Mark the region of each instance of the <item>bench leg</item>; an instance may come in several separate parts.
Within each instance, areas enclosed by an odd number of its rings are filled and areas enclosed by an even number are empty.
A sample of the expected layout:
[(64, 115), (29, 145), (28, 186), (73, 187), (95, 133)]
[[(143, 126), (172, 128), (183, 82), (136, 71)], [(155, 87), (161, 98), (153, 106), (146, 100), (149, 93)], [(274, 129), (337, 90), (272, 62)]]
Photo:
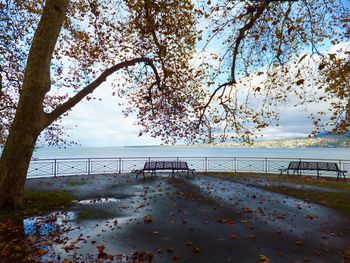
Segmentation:
[(338, 172), (337, 179), (337, 180), (342, 178), (341, 177), (342, 175), (345, 181), (346, 179), (345, 172)]
[(289, 174), (289, 170), (287, 169), (279, 169), (280, 173), (279, 176), (282, 176), (285, 171), (288, 176)]
[(144, 170), (137, 170), (135, 171), (136, 173), (136, 179), (138, 179), (138, 177), (140, 174), (144, 174), (143, 175), (144, 178), (145, 176)]

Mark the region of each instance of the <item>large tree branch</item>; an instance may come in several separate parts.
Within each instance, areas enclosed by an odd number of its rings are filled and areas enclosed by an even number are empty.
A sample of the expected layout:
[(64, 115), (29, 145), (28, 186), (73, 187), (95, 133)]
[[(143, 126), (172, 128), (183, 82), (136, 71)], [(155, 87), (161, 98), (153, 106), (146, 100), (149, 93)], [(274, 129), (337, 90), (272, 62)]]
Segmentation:
[(286, 22), (290, 15), (292, 8), (293, 2), (290, 2), (287, 10), (284, 16), (281, 28), (282, 37), (279, 39), (278, 48), (277, 56), (276, 57), (278, 61), (280, 61), (280, 57), (282, 53), (283, 36), (284, 31), (286, 24)]
[(166, 52), (166, 50), (162, 46), (160, 43), (156, 33), (155, 26), (155, 18), (151, 15), (150, 10), (151, 9), (149, 0), (145, 0), (145, 8), (146, 14), (145, 12), (145, 17), (147, 21), (151, 31), (152, 37), (157, 47), (158, 51), (159, 61), (160, 59), (162, 69), (165, 77), (167, 77), (167, 72), (165, 68), (165, 63), (163, 57), (163, 56)]
[[(47, 121), (46, 125), (49, 125), (77, 104), (88, 95), (90, 94), (105, 81), (111, 75), (117, 71), (124, 68), (128, 67), (133, 66), (139, 63), (144, 63), (152, 68), (155, 75), (156, 81), (160, 86), (160, 78), (157, 70), (151, 59), (143, 57), (140, 58), (136, 58), (122, 62), (107, 69), (97, 78), (92, 82), (80, 91), (75, 95), (59, 106), (54, 110), (51, 113), (47, 114)], [(150, 86), (153, 87), (154, 83)]]
[(314, 37), (314, 27), (313, 16), (311, 12), (310, 8), (307, 2), (307, 1), (304, 0), (303, 2), (308, 13), (310, 26), (311, 35), (311, 39), (310, 42), (312, 46), (312, 51), (315, 51), (318, 55), (323, 56), (318, 50), (318, 49), (315, 44)]
[(243, 39), (246, 37), (246, 33), (253, 27), (255, 23), (262, 15), (267, 8), (268, 8), (271, 1), (264, 1), (263, 3), (259, 5), (256, 9), (256, 11), (251, 17), (248, 23), (247, 23), (240, 29), (233, 48), (232, 64), (231, 69), (231, 79), (227, 85), (231, 85), (237, 83), (235, 77), (236, 71), (237, 57), (239, 52), (239, 48)]
[[(208, 102), (203, 106), (202, 111), (199, 118), (198, 127), (200, 126), (203, 120), (206, 111), (217, 92), (226, 87), (237, 83), (235, 76), (236, 72), (237, 57), (239, 52), (239, 48), (243, 39), (246, 37), (246, 33), (253, 27), (256, 22), (262, 15), (267, 8), (268, 8), (271, 1), (265, 1), (257, 7), (255, 11), (251, 16), (249, 20), (243, 27), (239, 29), (238, 35), (235, 42), (234, 41), (233, 50), (232, 60), (231, 73), (231, 79), (217, 87), (209, 98)], [(251, 11), (247, 10), (247, 14)]]

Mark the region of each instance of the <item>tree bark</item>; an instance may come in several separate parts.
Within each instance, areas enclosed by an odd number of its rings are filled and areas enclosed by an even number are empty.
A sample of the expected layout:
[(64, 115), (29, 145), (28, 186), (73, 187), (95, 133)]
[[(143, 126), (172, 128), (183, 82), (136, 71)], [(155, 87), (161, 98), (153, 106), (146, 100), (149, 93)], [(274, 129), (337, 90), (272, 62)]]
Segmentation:
[(8, 207), (10, 208), (19, 207), (22, 203), (23, 191), (28, 169), (37, 138), (41, 132), (46, 127), (47, 119), (47, 115), (43, 110), (43, 102), (45, 95), (50, 89), (51, 84), (50, 77), (50, 67), (52, 56), (67, 10), (69, 0), (48, 0), (46, 4), (41, 18), (34, 36), (27, 62), (21, 95), (19, 100), (15, 118), (6, 141), (0, 162), (0, 208)]
[(30, 162), (35, 146), (37, 139), (41, 132), (53, 122), (91, 93), (106, 80), (107, 77), (120, 69), (135, 65), (139, 63), (143, 63), (152, 68), (156, 80), (151, 87), (154, 85), (160, 86), (160, 77), (154, 64), (151, 59), (143, 57), (126, 60), (107, 69), (95, 80), (50, 113), (45, 113), (43, 109), (43, 102), (46, 94), (50, 89), (51, 85), (50, 78), (50, 68), (52, 56), (67, 10), (69, 0), (47, 0), (44, 11), (33, 39), (32, 45), (29, 54), (22, 88), (14, 121), (10, 129), (0, 161), (0, 209), (7, 208), (13, 208), (21, 206), (22, 202), (24, 186)]

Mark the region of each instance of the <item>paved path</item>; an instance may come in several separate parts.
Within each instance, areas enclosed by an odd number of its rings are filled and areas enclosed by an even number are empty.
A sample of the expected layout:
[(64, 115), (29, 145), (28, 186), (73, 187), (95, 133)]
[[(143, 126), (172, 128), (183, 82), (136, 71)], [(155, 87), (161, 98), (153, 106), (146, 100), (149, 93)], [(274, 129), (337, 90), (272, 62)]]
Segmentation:
[[(341, 262), (343, 252), (350, 244), (350, 220), (330, 209), (282, 195), (269, 192), (253, 186), (238, 182), (211, 177), (197, 177), (193, 179), (173, 179), (166, 177), (157, 177), (145, 180), (126, 175), (108, 176), (103, 175), (86, 177), (86, 184), (72, 186), (67, 182), (73, 178), (43, 179), (35, 179), (27, 181), (27, 190), (66, 190), (72, 192), (79, 200), (68, 213), (57, 213), (58, 222), (66, 228), (59, 240), (65, 240), (62, 244), (52, 244), (51, 259), (57, 259), (58, 254), (63, 258), (74, 258), (76, 262), (96, 259), (97, 253), (96, 245), (105, 245), (104, 252), (113, 255), (144, 250), (154, 254), (154, 262), (235, 262), (263, 262), (269, 259), (274, 262)], [(31, 226), (36, 218), (25, 220), (29, 235)], [(145, 216), (153, 221), (145, 222)]]

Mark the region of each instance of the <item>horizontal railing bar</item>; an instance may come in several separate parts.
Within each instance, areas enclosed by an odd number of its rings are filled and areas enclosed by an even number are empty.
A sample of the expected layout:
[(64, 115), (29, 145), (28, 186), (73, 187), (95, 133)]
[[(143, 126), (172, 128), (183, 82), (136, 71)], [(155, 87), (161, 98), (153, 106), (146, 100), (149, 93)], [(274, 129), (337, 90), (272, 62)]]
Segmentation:
[(149, 161), (187, 161), (189, 166), (199, 171), (236, 172), (276, 173), (282, 168), (286, 167), (288, 162), (294, 161), (335, 162), (339, 165), (340, 169), (350, 169), (350, 159), (340, 159), (332, 158), (328, 159), (322, 158), (292, 157), (270, 157), (228, 156), (198, 157), (200, 156), (189, 157), (191, 156), (177, 157), (170, 156), (162, 157), (158, 156), (148, 157), (138, 157), (76, 157), (33, 159), (31, 161), (28, 173), (28, 177), (34, 178), (39, 177), (51, 177), (71, 175), (108, 174), (122, 173), (129, 172), (134, 169), (141, 169), (142, 163)]
[(313, 160), (336, 161), (350, 161), (350, 159), (327, 158), (327, 159), (323, 158), (319, 158), (297, 157), (259, 157), (239, 156), (241, 157), (236, 156), (228, 157), (230, 156), (217, 157), (219, 156), (211, 157), (204, 157), (206, 156), (200, 157), (160, 157), (154, 156), (156, 157), (82, 157), (60, 158), (42, 158), (44, 159), (36, 158), (35, 158), (30, 161), (51, 161), (58, 160), (56, 161), (73, 160), (85, 160), (85, 161), (89, 159), (92, 160), (116, 160), (123, 159), (121, 160), (146, 159), (154, 159), (158, 158), (167, 159), (178, 159), (176, 158), (183, 159), (206, 159), (204, 158), (211, 159), (235, 159), (233, 158), (240, 159), (249, 159), (266, 160), (264, 159), (273, 160)]

